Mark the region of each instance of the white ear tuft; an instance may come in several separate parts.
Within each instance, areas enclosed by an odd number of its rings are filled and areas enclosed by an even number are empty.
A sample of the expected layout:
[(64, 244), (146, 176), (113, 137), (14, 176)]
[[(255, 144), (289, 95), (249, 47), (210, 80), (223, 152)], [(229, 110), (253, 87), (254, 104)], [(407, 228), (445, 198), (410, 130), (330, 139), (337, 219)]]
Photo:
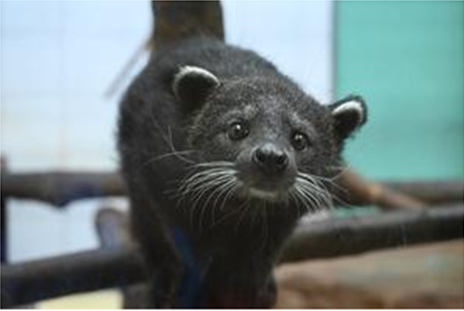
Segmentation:
[(364, 101), (361, 96), (356, 96), (352, 95), (337, 102), (331, 105), (330, 106), (335, 123), (335, 127), (340, 137), (343, 139), (349, 136), (362, 125), (366, 122), (367, 118), (367, 108)]
[(194, 66), (186, 66), (182, 66), (179, 71), (175, 74), (174, 79), (172, 84), (172, 88), (174, 93), (178, 98), (180, 94), (180, 86), (184, 80), (193, 79), (198, 80), (202, 80), (206, 82), (205, 84), (212, 86), (216, 86), (219, 85), (219, 81), (217, 77), (213, 74), (207, 70), (199, 67)]
[(360, 101), (356, 98), (354, 98), (342, 103), (333, 110), (332, 113), (334, 116), (348, 112), (354, 112), (358, 114), (360, 123), (365, 118), (364, 113), (365, 107), (364, 103)]

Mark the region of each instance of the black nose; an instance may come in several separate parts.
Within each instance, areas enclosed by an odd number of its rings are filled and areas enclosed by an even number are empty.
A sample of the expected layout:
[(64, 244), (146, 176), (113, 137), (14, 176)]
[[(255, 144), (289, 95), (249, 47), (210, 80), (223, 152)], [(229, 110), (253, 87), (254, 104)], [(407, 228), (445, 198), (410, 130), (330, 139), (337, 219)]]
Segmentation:
[(258, 165), (262, 169), (269, 173), (276, 173), (281, 172), (287, 168), (289, 160), (287, 154), (275, 145), (270, 143), (267, 143), (255, 150), (253, 155), (253, 159), (254, 163)]

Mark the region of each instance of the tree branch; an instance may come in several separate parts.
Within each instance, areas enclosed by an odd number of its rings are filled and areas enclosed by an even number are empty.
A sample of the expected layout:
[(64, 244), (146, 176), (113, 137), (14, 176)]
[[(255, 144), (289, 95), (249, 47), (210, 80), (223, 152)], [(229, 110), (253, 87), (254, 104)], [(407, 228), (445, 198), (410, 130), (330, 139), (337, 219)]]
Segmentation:
[[(388, 212), (383, 212), (378, 215), (334, 219), (302, 225), (297, 229), (282, 253), (281, 261), (286, 262), (299, 260), (351, 255), (379, 249), (463, 238), (464, 204), (452, 206), (442, 206), (441, 208), (410, 211), (405, 210)], [(54, 297), (106, 288), (127, 286), (144, 280), (144, 269), (140, 255), (135, 249), (123, 248), (110, 249), (112, 248), (67, 255), (41, 260), (2, 266), (1, 273), (2, 286), (1, 291), (2, 307), (6, 308)]]
[[(51, 172), (49, 173), (29, 173), (13, 174), (1, 173), (1, 179), (2, 189), (1, 193), (2, 197), (9, 197), (36, 200), (62, 207), (75, 200), (111, 196), (125, 196), (126, 192), (120, 176), (116, 173), (97, 173), (85, 172), (81, 173), (63, 172)], [(443, 181), (377, 182), (367, 181), (350, 171), (346, 176), (341, 177), (338, 181), (342, 188), (346, 189), (347, 193), (340, 191), (335, 194), (350, 205), (377, 205), (387, 207), (393, 206), (410, 207), (417, 207), (415, 197), (430, 204), (435, 204), (464, 201), (464, 184), (463, 180), (449, 181)], [(413, 203), (402, 205), (400, 204), (412, 200)], [(401, 199), (397, 200), (399, 195)]]

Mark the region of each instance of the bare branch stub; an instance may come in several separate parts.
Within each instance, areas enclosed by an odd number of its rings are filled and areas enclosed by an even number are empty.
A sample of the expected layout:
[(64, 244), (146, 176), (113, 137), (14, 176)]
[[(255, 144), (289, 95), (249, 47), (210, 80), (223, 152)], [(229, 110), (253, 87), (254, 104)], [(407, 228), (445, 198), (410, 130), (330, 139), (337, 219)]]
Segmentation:
[(206, 35), (213, 36), (224, 41), (224, 34), (223, 19), (221, 5), (219, 1), (193, 1), (189, 2), (183, 1), (152, 1), (152, 7), (155, 17), (152, 37), (148, 45), (149, 49), (153, 50), (155, 48), (169, 44), (196, 33), (199, 35)]
[(100, 209), (97, 214), (95, 219), (95, 223), (98, 235), (102, 248), (119, 248), (128, 247), (133, 245), (131, 239), (127, 214), (117, 210), (113, 208), (106, 207)]

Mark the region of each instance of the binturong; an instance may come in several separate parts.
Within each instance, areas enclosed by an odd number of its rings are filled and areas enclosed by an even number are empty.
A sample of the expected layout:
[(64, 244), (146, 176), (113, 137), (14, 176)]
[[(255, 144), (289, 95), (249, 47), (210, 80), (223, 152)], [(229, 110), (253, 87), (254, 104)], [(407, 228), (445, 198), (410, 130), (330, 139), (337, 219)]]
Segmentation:
[[(302, 216), (331, 206), (331, 184), (344, 167), (341, 155), (345, 141), (366, 122), (367, 114), (365, 103), (360, 96), (351, 96), (329, 105), (323, 105), (278, 70), (272, 63), (253, 52), (224, 43), (220, 34), (198, 25), (187, 29), (174, 24), (171, 29), (179, 29), (179, 36), (173, 35), (161, 45), (154, 41), (155, 49), (147, 65), (131, 84), (121, 103), (118, 128), (118, 145), (121, 167), (130, 198), (132, 232), (146, 260), (148, 282), (146, 307), (221, 308), (265, 308), (274, 306), (276, 294), (272, 271), (282, 246)], [(154, 5), (160, 21), (168, 10), (198, 13), (203, 6), (218, 5), (218, 2), (162, 2)]]

